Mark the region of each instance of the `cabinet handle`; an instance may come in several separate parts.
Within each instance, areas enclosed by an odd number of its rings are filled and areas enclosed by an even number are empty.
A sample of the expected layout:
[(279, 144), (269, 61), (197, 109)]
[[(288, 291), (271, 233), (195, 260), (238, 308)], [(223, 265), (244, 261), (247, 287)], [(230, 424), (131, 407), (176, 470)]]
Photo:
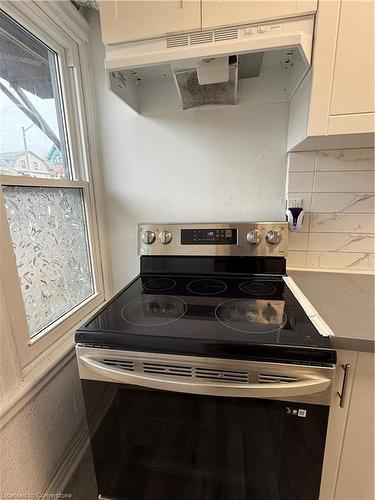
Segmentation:
[(341, 393), (339, 392), (337, 393), (340, 399), (340, 407), (344, 409), (348, 395), (348, 391), (349, 381), (351, 375), (352, 367), (349, 363), (344, 365), (340, 365), (344, 372), (344, 375), (342, 384)]
[(180, 9), (183, 9), (183, 0), (180, 0)]

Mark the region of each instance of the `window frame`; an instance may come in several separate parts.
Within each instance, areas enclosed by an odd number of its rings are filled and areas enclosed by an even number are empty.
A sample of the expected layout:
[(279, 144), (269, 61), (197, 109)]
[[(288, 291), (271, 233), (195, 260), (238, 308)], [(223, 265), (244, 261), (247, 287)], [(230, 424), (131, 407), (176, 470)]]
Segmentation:
[[(8, 319), (6, 335), (11, 335), (12, 339), (5, 342), (6, 354), (11, 357), (11, 363), (19, 377), (2, 390), (6, 393), (19, 383), (55, 351), (67, 343), (72, 347), (74, 343), (74, 331), (84, 319), (101, 306), (109, 295), (111, 290), (105, 241), (101, 178), (98, 159), (99, 155), (96, 144), (97, 134), (89, 124), (95, 119), (95, 115), (87, 46), (89, 39), (88, 27), (73, 6), (63, 2), (30, 2), (1, 2), (0, 7), (4, 12), (54, 51), (57, 57), (62, 101), (65, 119), (66, 137), (69, 154), (72, 179), (50, 179), (20, 176), (0, 175), (0, 250), (1, 254), (0, 273), (1, 284), (5, 292), (5, 315)], [(82, 190), (94, 284), (94, 294), (30, 339), (22, 293), (19, 280), (15, 254), (13, 248), (2, 189), (2, 185), (46, 187), (75, 188)]]

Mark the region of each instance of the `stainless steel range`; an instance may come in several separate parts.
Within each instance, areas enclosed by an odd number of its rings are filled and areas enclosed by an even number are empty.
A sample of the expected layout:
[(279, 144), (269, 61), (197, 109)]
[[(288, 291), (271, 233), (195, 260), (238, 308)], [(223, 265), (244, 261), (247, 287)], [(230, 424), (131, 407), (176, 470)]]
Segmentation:
[(76, 351), (87, 411), (91, 415), (94, 404), (101, 408), (95, 425), (91, 425), (91, 440), (99, 492), (103, 497), (131, 500), (233, 500), (318, 499), (333, 376), (337, 354), (331, 346), (329, 329), (286, 273), (287, 223), (262, 223), (184, 224), (139, 224), (138, 247), (140, 258), (140, 274), (76, 333)]

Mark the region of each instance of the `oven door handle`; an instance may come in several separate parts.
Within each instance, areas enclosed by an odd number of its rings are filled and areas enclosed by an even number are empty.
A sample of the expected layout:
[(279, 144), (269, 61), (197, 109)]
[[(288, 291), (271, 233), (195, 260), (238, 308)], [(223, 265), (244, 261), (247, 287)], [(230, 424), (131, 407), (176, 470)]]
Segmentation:
[(215, 380), (202, 382), (183, 377), (177, 380), (170, 376), (152, 376), (142, 373), (136, 373), (108, 366), (93, 357), (85, 355), (79, 355), (79, 369), (81, 378), (102, 381), (134, 385), (154, 389), (185, 393), (219, 396), (238, 397), (271, 398), (280, 398), (300, 396), (322, 392), (329, 387), (331, 380), (323, 377), (306, 377), (302, 380), (293, 382), (267, 383), (243, 383), (219, 382)]

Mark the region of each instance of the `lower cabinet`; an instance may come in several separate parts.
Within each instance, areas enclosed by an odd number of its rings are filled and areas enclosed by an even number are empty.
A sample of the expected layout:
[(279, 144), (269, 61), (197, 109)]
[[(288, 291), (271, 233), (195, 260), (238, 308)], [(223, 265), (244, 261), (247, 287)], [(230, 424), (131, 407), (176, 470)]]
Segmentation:
[(374, 353), (343, 351), (338, 351), (338, 359), (337, 370), (333, 390), (333, 401), (330, 414), (320, 496), (320, 500), (371, 500), (375, 499), (374, 483)]

